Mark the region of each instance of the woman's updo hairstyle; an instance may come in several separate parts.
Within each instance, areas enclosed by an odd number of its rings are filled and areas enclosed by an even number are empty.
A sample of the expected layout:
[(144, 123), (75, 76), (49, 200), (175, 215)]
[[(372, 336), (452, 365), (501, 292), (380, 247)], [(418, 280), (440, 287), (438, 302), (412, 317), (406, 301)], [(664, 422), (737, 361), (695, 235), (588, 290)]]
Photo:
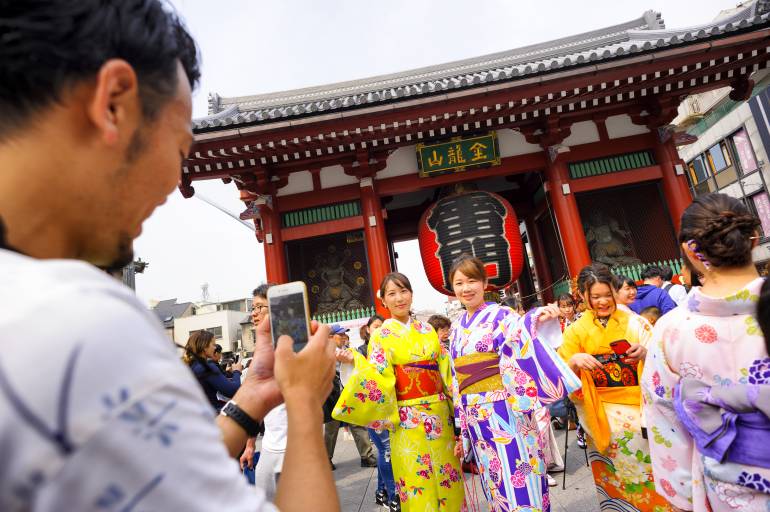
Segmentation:
[(588, 295), (591, 287), (595, 284), (600, 283), (606, 284), (611, 290), (615, 290), (615, 286), (613, 280), (613, 276), (609, 269), (606, 265), (599, 263), (594, 263), (584, 267), (580, 272), (577, 279), (577, 284), (579, 292)]
[(683, 213), (679, 238), (680, 243), (695, 242), (693, 250), (709, 264), (718, 267), (743, 267), (751, 262), (752, 239), (761, 223), (748, 209), (743, 202), (730, 196), (719, 193), (710, 193), (696, 197)]

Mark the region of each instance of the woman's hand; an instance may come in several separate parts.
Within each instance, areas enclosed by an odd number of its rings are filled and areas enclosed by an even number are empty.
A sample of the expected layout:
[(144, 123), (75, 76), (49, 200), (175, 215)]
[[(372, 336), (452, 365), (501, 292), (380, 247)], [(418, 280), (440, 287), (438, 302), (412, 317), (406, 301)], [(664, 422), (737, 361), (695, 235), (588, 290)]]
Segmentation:
[(644, 360), (646, 356), (647, 352), (646, 348), (639, 344), (634, 344), (626, 353), (627, 361), (631, 363)]
[(540, 314), (538, 318), (539, 321), (543, 321), (551, 319), (558, 319), (560, 316), (560, 311), (558, 307), (557, 303), (552, 303), (545, 306), (540, 309)]
[(457, 458), (462, 460), (463, 456), (464, 458), (463, 442), (461, 438), (460, 438), (455, 441), (457, 442), (456, 443), (453, 452), (454, 454)]
[(230, 368), (231, 373), (233, 371), (243, 372), (243, 366), (241, 362), (237, 362), (239, 363), (234, 363)]
[(569, 363), (571, 367), (585, 370), (590, 371), (596, 369), (601, 369), (602, 365), (595, 357), (589, 354), (585, 353), (576, 353), (570, 358)]

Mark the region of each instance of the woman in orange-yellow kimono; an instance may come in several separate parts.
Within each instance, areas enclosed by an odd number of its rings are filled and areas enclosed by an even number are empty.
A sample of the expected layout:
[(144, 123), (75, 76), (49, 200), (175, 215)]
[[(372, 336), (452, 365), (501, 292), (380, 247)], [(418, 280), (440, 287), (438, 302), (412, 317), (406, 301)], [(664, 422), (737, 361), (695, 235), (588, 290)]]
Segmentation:
[(588, 308), (579, 319), (564, 331), (564, 339), (558, 353), (581, 379), (583, 388), (572, 395), (581, 423), (588, 436), (591, 464), (601, 510), (621, 510), (625, 512), (662, 512), (672, 510), (667, 502), (655, 490), (648, 442), (642, 433), (641, 392), (639, 384), (646, 347), (652, 333), (651, 327), (647, 321), (632, 312), (617, 307), (612, 277), (608, 268), (600, 263), (582, 268), (578, 278), (578, 288)]
[(379, 294), (392, 317), (372, 333), (369, 343), (368, 360), (353, 350), (351, 354), (355, 368), (333, 411), (333, 417), (341, 421), (378, 430), (391, 430), (391, 462), (402, 512), (444, 511), (451, 512), (465, 510), (464, 491), (460, 462), (453, 452), (455, 443), (453, 407), (451, 401), (451, 374), (449, 357), (431, 326), (410, 317), (412, 289), (407, 277), (399, 273), (390, 273), (383, 279)]

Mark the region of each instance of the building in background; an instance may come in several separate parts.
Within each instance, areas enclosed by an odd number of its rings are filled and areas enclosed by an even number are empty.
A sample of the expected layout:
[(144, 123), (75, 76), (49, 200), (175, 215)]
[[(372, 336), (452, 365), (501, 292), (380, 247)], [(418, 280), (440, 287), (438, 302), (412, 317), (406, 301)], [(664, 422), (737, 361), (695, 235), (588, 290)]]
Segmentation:
[(177, 319), (194, 315), (195, 311), (195, 305), (191, 302), (177, 303), (177, 298), (173, 298), (156, 302), (151, 308), (153, 312), (163, 324), (164, 329), (169, 339), (174, 340), (175, 324)]
[(742, 200), (761, 221), (760, 243), (754, 252), (754, 261), (762, 268), (770, 259), (770, 199), (767, 186), (770, 181), (770, 92), (770, 73), (763, 70), (755, 75), (750, 99), (746, 101), (736, 101), (730, 98), (730, 88), (723, 88), (690, 96), (680, 105), (679, 114), (673, 122), (677, 127), (677, 132), (674, 136), (681, 144), (678, 148), (680, 157), (686, 162), (686, 172), (693, 196), (711, 192), (720, 192)]
[[(670, 126), (683, 97), (728, 86), (736, 99), (748, 99), (755, 78), (770, 60), (766, 32), (770, 22), (770, 3), (748, 2), (699, 27), (667, 28), (660, 14), (649, 11), (634, 20), (553, 41), (420, 69), (298, 90), (229, 98), (210, 95), (210, 116), (194, 120), (195, 145), (183, 167), (179, 191), (191, 198), (197, 180), (222, 180), (235, 184), (247, 206), (241, 217), (254, 220), (258, 240), (263, 243), (268, 281), (276, 283), (298, 280), (307, 282), (312, 316), (352, 312), (381, 307), (372, 285), (397, 266), (393, 244), (417, 237), (426, 223), (435, 234), (443, 271), (455, 248), (484, 258), (525, 233), (533, 261), (516, 275), (520, 295), (552, 300), (588, 262), (599, 261), (620, 268), (680, 260), (676, 235), (682, 213), (692, 199), (684, 163), (679, 159)], [(462, 215), (453, 214), (449, 200), (430, 217), (418, 221), (447, 196), (463, 194), (504, 199), (511, 209), (460, 208)], [(487, 233), (466, 232), (465, 224), (491, 220)], [(420, 237), (422, 258), (431, 257), (430, 237)], [(464, 227), (459, 238), (451, 228), (456, 219)], [(522, 221), (509, 230), (510, 216)]]
[(213, 333), (217, 343), (221, 345), (224, 353), (243, 353), (253, 350), (253, 333), (249, 333), (251, 341), (250, 349), (244, 345), (244, 327), (250, 328), (249, 317), (250, 299), (243, 298), (227, 301), (218, 302), (184, 303), (177, 304), (175, 299), (164, 300), (155, 304), (152, 309), (163, 323), (167, 333), (172, 340), (179, 345), (185, 345), (191, 333), (198, 330), (206, 330)]

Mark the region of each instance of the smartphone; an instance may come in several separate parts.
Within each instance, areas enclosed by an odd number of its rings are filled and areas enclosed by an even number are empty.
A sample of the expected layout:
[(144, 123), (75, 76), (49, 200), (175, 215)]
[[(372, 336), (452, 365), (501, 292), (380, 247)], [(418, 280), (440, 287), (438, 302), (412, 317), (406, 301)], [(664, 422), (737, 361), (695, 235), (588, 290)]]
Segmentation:
[(611, 349), (618, 355), (622, 355), (626, 354), (631, 347), (630, 343), (624, 339), (622, 340), (618, 340), (610, 343)]
[(287, 335), (292, 338), (294, 351), (299, 352), (307, 344), (310, 334), (310, 320), (306, 286), (303, 282), (298, 281), (269, 287), (267, 295), (268, 307), (273, 345), (276, 346), (278, 338), (283, 335)]

